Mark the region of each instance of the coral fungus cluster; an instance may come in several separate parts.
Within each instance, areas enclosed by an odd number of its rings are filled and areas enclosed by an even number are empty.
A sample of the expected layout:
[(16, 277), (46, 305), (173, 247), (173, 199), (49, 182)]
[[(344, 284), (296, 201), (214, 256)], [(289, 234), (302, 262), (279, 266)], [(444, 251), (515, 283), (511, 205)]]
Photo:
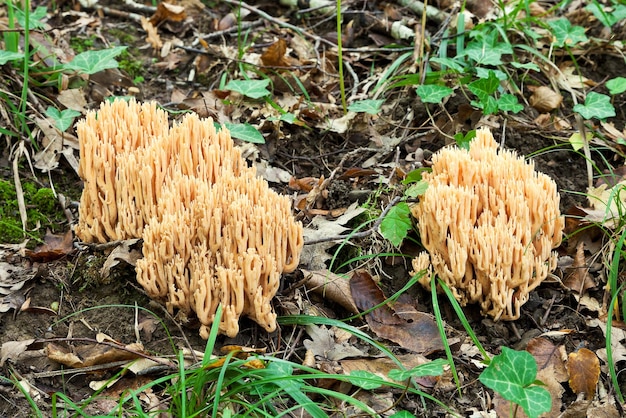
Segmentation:
[(76, 235), (86, 242), (105, 242), (118, 239), (143, 238), (143, 258), (137, 262), (137, 278), (150, 297), (163, 302), (170, 312), (195, 313), (201, 323), (200, 334), (206, 339), (219, 303), (224, 307), (219, 327), (219, 331), (233, 337), (238, 333), (240, 315), (247, 315), (269, 331), (276, 329), (276, 317), (270, 302), (277, 292), (281, 273), (296, 270), (303, 243), (302, 226), (292, 216), (289, 198), (276, 193), (248, 167), (225, 127), (217, 133), (212, 121), (190, 113), (170, 129), (167, 114), (153, 103), (116, 101), (102, 104), (98, 112), (91, 112), (77, 126), (80, 143), (80, 174), (85, 184), (81, 201)]

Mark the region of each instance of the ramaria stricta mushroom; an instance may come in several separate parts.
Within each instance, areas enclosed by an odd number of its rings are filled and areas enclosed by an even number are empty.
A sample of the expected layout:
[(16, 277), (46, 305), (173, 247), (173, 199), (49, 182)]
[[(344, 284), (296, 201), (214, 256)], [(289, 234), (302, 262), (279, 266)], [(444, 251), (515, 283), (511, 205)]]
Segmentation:
[(151, 103), (117, 101), (102, 104), (98, 112), (91, 112), (77, 126), (80, 143), (80, 174), (85, 184), (79, 210), (79, 222), (76, 228), (77, 236), (85, 242), (105, 242), (118, 239), (143, 238), (143, 258), (137, 261), (137, 279), (150, 297), (162, 302), (170, 312), (185, 316), (195, 314), (201, 323), (200, 334), (207, 339), (219, 303), (224, 307), (218, 331), (232, 337), (239, 332), (239, 316), (246, 315), (270, 332), (276, 329), (276, 316), (270, 303), (277, 292), (281, 273), (295, 271), (303, 245), (302, 225), (293, 218), (289, 198), (276, 193), (248, 167), (226, 129), (216, 132), (212, 121), (190, 113), (170, 129), (166, 113)]
[(422, 176), (429, 184), (427, 191), (410, 210), (417, 221), (422, 242), (427, 251), (417, 256), (412, 262), (415, 272), (426, 270), (419, 283), (430, 288), (430, 277), (433, 272), (447, 284), (460, 304), (479, 303), (483, 314), (498, 320), (514, 320), (520, 318), (520, 308), (529, 299), (529, 293), (539, 285), (556, 266), (557, 256), (552, 250), (560, 245), (564, 223), (559, 208), (559, 197), (555, 182), (546, 175), (535, 171), (533, 162), (525, 160), (512, 151), (499, 149), (489, 129), (479, 129), (468, 150), (456, 148), (444, 148), (432, 157), (432, 171)]

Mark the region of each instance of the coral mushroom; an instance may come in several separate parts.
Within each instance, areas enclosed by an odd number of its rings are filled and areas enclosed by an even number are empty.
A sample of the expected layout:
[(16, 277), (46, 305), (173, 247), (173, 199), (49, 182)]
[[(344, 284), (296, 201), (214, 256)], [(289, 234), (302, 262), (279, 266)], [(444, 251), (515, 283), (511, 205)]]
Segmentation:
[[(521, 306), (528, 300), (529, 292), (536, 288), (556, 266), (556, 253), (551, 251), (561, 243), (564, 220), (559, 211), (559, 196), (554, 181), (544, 174), (534, 171), (534, 163), (525, 161), (512, 151), (498, 150), (498, 146), (488, 129), (479, 129), (475, 139), (471, 142), (469, 151), (456, 148), (443, 149), (433, 156), (432, 172), (424, 174), (423, 178), (430, 183), (427, 191), (411, 209), (412, 214), (417, 220), (422, 241), (429, 254), (423, 253), (413, 260), (414, 271), (433, 270), (451, 289), (456, 299), (462, 304), (479, 303), (483, 313), (496, 319), (511, 320), (519, 318)], [(430, 278), (428, 274), (419, 279), (422, 285), (430, 287)]]
[(219, 327), (219, 331), (233, 337), (238, 333), (240, 315), (247, 315), (269, 331), (276, 329), (276, 317), (270, 302), (277, 292), (281, 273), (296, 270), (303, 244), (302, 225), (292, 217), (290, 199), (277, 194), (247, 166), (225, 128), (216, 133), (212, 121), (190, 114), (170, 129), (166, 114), (151, 104), (117, 101), (101, 105), (98, 114), (91, 112), (77, 127), (81, 148), (80, 174), (85, 182), (76, 233), (83, 241), (92, 242), (142, 237), (144, 257), (137, 262), (137, 279), (149, 296), (165, 303), (168, 310), (186, 316), (195, 313), (201, 323), (200, 334), (207, 339), (219, 303), (223, 304), (223, 315)]

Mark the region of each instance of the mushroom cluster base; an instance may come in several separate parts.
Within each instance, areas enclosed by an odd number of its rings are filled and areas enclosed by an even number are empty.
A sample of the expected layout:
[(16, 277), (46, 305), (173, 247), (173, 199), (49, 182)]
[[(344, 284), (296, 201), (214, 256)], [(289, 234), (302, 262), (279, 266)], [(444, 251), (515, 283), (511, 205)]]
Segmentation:
[(470, 144), (469, 150), (445, 147), (433, 156), (432, 172), (423, 174), (423, 178), (429, 183), (428, 190), (410, 210), (417, 221), (422, 242), (427, 250), (412, 261), (415, 272), (426, 271), (419, 282), (429, 289), (433, 272), (443, 280), (461, 304), (479, 303), (483, 314), (497, 319), (512, 320), (519, 318), (521, 306), (528, 300), (529, 292), (536, 288), (556, 266), (556, 254), (552, 250), (560, 245), (564, 223), (559, 208), (559, 196), (555, 182), (546, 175), (535, 171), (534, 164), (510, 151), (499, 149), (489, 129), (478, 129), (476, 137)]
[(211, 119), (202, 119), (191, 113), (170, 128), (167, 114), (154, 104), (118, 101), (102, 104), (98, 112), (91, 112), (76, 126), (80, 142), (80, 174), (85, 183), (80, 206), (76, 235), (85, 242), (98, 242), (143, 237), (143, 258), (137, 261), (137, 279), (149, 296), (165, 304), (168, 310), (182, 317), (197, 316), (201, 324), (200, 335), (207, 338), (219, 304), (224, 308), (218, 331), (232, 337), (239, 332), (239, 317), (245, 314), (270, 332), (276, 329), (276, 316), (270, 303), (278, 290), (281, 273), (296, 270), (303, 244), (302, 225), (293, 218), (289, 198), (276, 193), (248, 167), (225, 127), (217, 132)]

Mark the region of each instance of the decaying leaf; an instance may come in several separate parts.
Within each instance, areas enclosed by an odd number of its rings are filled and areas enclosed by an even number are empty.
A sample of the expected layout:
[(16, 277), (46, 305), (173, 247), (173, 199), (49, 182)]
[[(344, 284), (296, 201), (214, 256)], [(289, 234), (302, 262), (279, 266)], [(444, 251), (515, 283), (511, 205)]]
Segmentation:
[(351, 294), (349, 281), (345, 278), (335, 274), (327, 270), (319, 271), (312, 271), (302, 270), (305, 280), (304, 285), (308, 290), (319, 294), (325, 299), (338, 304), (351, 313), (356, 314), (358, 311)]
[(287, 45), (284, 39), (280, 39), (274, 43), (267, 48), (261, 56), (261, 60), (263, 64), (268, 67), (284, 67), (289, 66), (289, 63), (285, 56)]
[(534, 91), (529, 100), (530, 105), (538, 111), (542, 113), (547, 113), (552, 111), (556, 109), (561, 105), (563, 98), (561, 94), (557, 92), (555, 92), (550, 88), (546, 86), (540, 86)]
[(586, 399), (593, 399), (600, 374), (600, 365), (598, 357), (590, 349), (582, 348), (575, 352), (569, 354), (568, 358), (569, 384), (571, 389), (576, 393), (581, 393), (585, 394)]
[(117, 247), (116, 246), (107, 258), (100, 272), (101, 276), (105, 280), (109, 278), (111, 269), (116, 266), (122, 261), (123, 261), (134, 267), (135, 267), (137, 260), (142, 257), (141, 251), (137, 246), (139, 239), (130, 239), (122, 241)]
[(579, 295), (583, 295), (587, 290), (596, 286), (596, 284), (589, 273), (589, 268), (586, 262), (584, 248), (585, 250), (584, 241), (580, 241), (577, 246), (576, 253), (572, 266), (566, 269), (566, 277), (564, 280), (563, 284), (568, 288)]
[(8, 359), (15, 360), (24, 352), (34, 343), (35, 339), (26, 339), (28, 340), (16, 341), (8, 341), (3, 343), (0, 349), (0, 366), (1, 368)]
[(143, 351), (143, 346), (139, 343), (130, 344), (123, 347), (117, 348), (107, 344), (91, 344), (83, 345), (70, 349), (50, 342), (46, 347), (46, 352), (49, 359), (56, 362), (72, 368), (80, 368), (120, 361), (131, 360), (141, 357), (138, 353)]
[(330, 329), (325, 326), (309, 325), (305, 328), (311, 339), (304, 340), (304, 346), (316, 356), (333, 361), (344, 359), (350, 357), (356, 357), (363, 356), (366, 354), (346, 341), (340, 342), (336, 341), (335, 334), (335, 330), (331, 327)]
[[(395, 303), (393, 308), (386, 304), (377, 308), (364, 316), (372, 331), (382, 338), (390, 340), (405, 348), (417, 353), (426, 355), (444, 348), (435, 322), (432, 316), (415, 310), (411, 305)], [(360, 269), (350, 278), (350, 284), (352, 296), (358, 308), (363, 312), (383, 303), (387, 300), (384, 294), (366, 271)]]
[(534, 338), (529, 341), (526, 350), (536, 359), (538, 370), (540, 371), (547, 368), (552, 368), (554, 371), (554, 375), (559, 382), (565, 382), (568, 378), (568, 374), (565, 361), (566, 357), (565, 346), (556, 346), (549, 340), (545, 338)]
[(71, 230), (69, 230), (64, 234), (52, 234), (49, 230), (44, 237), (44, 244), (36, 247), (33, 251), (26, 249), (25, 251), (25, 255), (34, 261), (41, 262), (50, 262), (66, 256), (74, 252), (73, 241), (73, 234)]

